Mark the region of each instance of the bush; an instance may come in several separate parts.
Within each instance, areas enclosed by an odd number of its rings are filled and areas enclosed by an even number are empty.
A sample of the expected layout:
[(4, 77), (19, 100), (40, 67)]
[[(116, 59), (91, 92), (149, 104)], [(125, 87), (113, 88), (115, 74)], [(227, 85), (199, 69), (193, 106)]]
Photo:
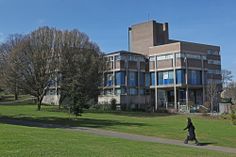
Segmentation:
[(233, 125), (236, 125), (236, 105), (231, 105), (231, 114), (230, 115)]
[(89, 111), (96, 112), (102, 112), (107, 111), (105, 112), (110, 111), (111, 111), (111, 105), (110, 104), (106, 102), (106, 103), (101, 104), (97, 104), (90, 106)]
[(235, 110), (232, 110), (231, 117), (233, 125), (236, 125), (236, 115)]
[(110, 104), (111, 102), (111, 110), (116, 110), (116, 101), (117, 103), (116, 99), (113, 98), (113, 100), (112, 98)]

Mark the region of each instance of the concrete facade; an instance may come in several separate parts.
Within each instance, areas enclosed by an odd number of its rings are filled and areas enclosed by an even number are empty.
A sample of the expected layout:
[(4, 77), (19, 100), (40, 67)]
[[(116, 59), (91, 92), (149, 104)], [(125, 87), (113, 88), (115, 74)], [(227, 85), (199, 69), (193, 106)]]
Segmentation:
[[(135, 55), (139, 54), (144, 58), (146, 58), (146, 65), (143, 63), (142, 69), (140, 69), (142, 63), (127, 61), (119, 61), (118, 63), (114, 62), (113, 68), (120, 70), (132, 71), (133, 70), (145, 72), (145, 88), (141, 87), (146, 91), (144, 96), (136, 94), (130, 97), (128, 91), (121, 99), (129, 100), (125, 102), (128, 105), (132, 103), (135, 104), (139, 104), (144, 101), (140, 100), (145, 98), (145, 104), (153, 105), (154, 110), (167, 109), (175, 112), (188, 111), (192, 108), (196, 108), (204, 104), (207, 100), (207, 87), (211, 82), (215, 82), (221, 87), (221, 64), (220, 47), (218, 46), (195, 43), (183, 41), (169, 39), (168, 28), (168, 23), (159, 23), (155, 21), (149, 21), (144, 23), (133, 25), (129, 29), (129, 48), (131, 52), (126, 52), (125, 55)], [(120, 52), (108, 54), (105, 57), (111, 57)], [(100, 97), (107, 97), (106, 93), (102, 93)], [(135, 88), (140, 89), (139, 83)], [(102, 87), (103, 92), (107, 87)], [(113, 91), (115, 94), (115, 87), (113, 87)], [(126, 87), (129, 88), (126, 83)]]

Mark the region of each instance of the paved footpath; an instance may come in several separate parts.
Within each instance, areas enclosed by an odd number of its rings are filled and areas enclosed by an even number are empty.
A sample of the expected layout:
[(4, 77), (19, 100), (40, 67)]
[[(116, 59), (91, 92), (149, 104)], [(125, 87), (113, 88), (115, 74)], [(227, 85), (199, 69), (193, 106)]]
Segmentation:
[(136, 141), (146, 142), (150, 142), (163, 144), (167, 144), (180, 146), (193, 148), (200, 149), (204, 149), (214, 151), (219, 151), (227, 153), (235, 153), (236, 155), (236, 148), (232, 148), (219, 146), (207, 145), (198, 146), (190, 144), (184, 144), (183, 141), (156, 137), (139, 135), (134, 134), (124, 133), (114, 131), (110, 131), (101, 129), (90, 128), (86, 127), (73, 127), (60, 125), (54, 124), (48, 124), (39, 122), (31, 121), (20, 120), (4, 118), (0, 118), (0, 123), (10, 124), (28, 126), (34, 127), (53, 128), (59, 128), (72, 131), (76, 131), (94, 134), (96, 135), (103, 136), (119, 138), (124, 139)]

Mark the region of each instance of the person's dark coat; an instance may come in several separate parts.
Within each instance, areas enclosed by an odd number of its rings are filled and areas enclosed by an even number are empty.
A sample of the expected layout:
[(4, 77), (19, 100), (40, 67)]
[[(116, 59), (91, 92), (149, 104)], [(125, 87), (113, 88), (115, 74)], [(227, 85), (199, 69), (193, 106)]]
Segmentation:
[(188, 129), (188, 132), (189, 140), (194, 140), (196, 138), (195, 135), (195, 128), (191, 121), (191, 119), (188, 119), (188, 123), (185, 129), (184, 130)]

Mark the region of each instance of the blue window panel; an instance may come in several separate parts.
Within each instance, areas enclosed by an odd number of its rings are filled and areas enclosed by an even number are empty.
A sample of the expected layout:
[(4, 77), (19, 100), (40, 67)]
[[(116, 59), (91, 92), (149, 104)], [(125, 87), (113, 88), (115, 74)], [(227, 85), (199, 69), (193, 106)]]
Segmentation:
[(140, 77), (139, 83), (140, 81), (139, 85), (140, 83), (140, 86), (144, 86), (145, 82), (145, 73), (143, 72), (141, 72), (139, 77)]
[(129, 72), (129, 78), (128, 82), (129, 86), (137, 86), (138, 83), (137, 72)]
[(140, 95), (144, 95), (144, 89), (140, 89), (139, 92)]
[(185, 82), (185, 70), (181, 70), (183, 69), (179, 70), (176, 70), (176, 84), (184, 84)]
[(113, 74), (112, 73), (108, 73), (106, 74), (105, 75), (105, 86), (112, 86), (113, 84)]
[(115, 75), (115, 85), (121, 85), (121, 72), (116, 72)]
[(163, 72), (158, 72), (158, 85), (164, 85), (173, 84), (174, 83), (173, 76), (173, 71), (167, 71)]
[(145, 86), (148, 87), (150, 86), (150, 74), (149, 73), (145, 73)]
[(202, 82), (201, 71), (193, 70), (189, 70), (188, 75), (188, 83), (192, 85), (201, 85)]
[(120, 72), (116, 72), (115, 75), (115, 85), (124, 85), (125, 83), (125, 72), (121, 72), (123, 71)]
[(153, 87), (155, 84), (155, 73), (153, 72), (150, 73), (151, 82), (150, 82)]
[(130, 88), (129, 90), (129, 94), (132, 95), (137, 95), (137, 91), (139, 91), (135, 88)]
[(158, 72), (158, 85), (163, 85), (163, 72)]

